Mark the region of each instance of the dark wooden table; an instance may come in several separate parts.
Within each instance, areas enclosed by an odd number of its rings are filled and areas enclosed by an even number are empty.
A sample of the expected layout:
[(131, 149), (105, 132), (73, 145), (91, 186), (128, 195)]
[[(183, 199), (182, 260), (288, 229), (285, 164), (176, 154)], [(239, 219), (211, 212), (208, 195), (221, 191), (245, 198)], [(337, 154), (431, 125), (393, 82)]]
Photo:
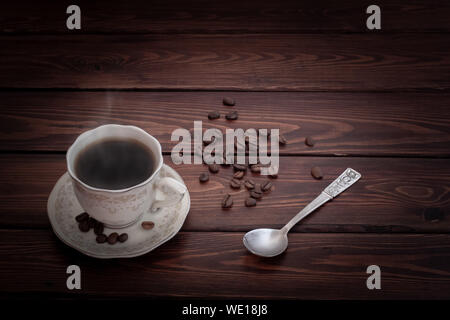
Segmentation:
[[(382, 31), (368, 31), (365, 24), (368, 2), (360, 1), (263, 1), (154, 1), (130, 0), (117, 5), (104, 1), (78, 1), (82, 12), (82, 30), (68, 31), (65, 26), (67, 2), (18, 0), (2, 4), (0, 15), (0, 289), (2, 297), (171, 297), (321, 299), (450, 299), (450, 5), (448, 1), (377, 1), (382, 10)], [(65, 171), (65, 151), (79, 133), (106, 123), (134, 124), (146, 130), (161, 141), (166, 162), (183, 176), (191, 193), (192, 207), (180, 234), (161, 247), (139, 258), (104, 261), (86, 257), (61, 243), (51, 231), (45, 205), (53, 185)], [(245, 190), (235, 191), (235, 208), (223, 212), (219, 200), (227, 191), (231, 169), (223, 169), (207, 184), (199, 185), (197, 176), (206, 168), (198, 165), (174, 165), (170, 160), (171, 132), (177, 128), (193, 128), (193, 120), (203, 120), (205, 128), (279, 128), (289, 141), (281, 150), (281, 167), (274, 191), (254, 208), (243, 207)], [(241, 243), (244, 232), (257, 227), (280, 227), (348, 166), (362, 172), (363, 180), (295, 227), (289, 237), (290, 245), (286, 253), (270, 260), (249, 255)], [(207, 111), (228, 109), (221, 104), (224, 96), (234, 97), (240, 117), (236, 122), (206, 120)], [(73, 263), (82, 268), (82, 291), (66, 289), (66, 268)], [(368, 290), (366, 267), (373, 264), (381, 267), (382, 290)], [(321, 166), (325, 176), (320, 182), (310, 176), (311, 166)], [(310, 134), (318, 142), (313, 148), (305, 147), (304, 138)]]

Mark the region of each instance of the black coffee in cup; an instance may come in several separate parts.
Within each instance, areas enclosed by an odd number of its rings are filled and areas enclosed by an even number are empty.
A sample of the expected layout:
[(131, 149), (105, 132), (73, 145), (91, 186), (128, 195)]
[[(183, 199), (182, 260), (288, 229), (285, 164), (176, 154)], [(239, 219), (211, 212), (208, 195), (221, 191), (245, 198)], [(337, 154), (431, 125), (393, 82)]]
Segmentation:
[(124, 189), (138, 184), (148, 179), (155, 170), (155, 159), (150, 149), (142, 143), (136, 140), (128, 139), (111, 138), (98, 141), (87, 146), (80, 152), (75, 160), (74, 167), (76, 176), (83, 182), (89, 186), (104, 189), (115, 190)]

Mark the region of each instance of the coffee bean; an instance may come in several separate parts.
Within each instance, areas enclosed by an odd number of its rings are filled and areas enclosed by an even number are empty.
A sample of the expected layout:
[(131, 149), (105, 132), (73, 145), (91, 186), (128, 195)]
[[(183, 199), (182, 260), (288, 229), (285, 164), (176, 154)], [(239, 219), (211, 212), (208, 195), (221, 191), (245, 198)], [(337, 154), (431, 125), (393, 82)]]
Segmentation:
[(88, 221), (89, 228), (94, 228), (97, 222), (97, 220), (91, 217), (90, 217)]
[(208, 117), (210, 120), (214, 120), (220, 118), (220, 113), (217, 111), (213, 111), (208, 113)]
[(225, 118), (228, 120), (236, 120), (238, 119), (238, 115), (237, 111), (231, 111), (233, 112), (228, 112), (230, 113), (226, 114)]
[(127, 241), (128, 237), (128, 234), (127, 233), (124, 233), (120, 234), (118, 238), (119, 242), (123, 243), (123, 242)]
[(241, 182), (237, 179), (233, 178), (232, 180), (231, 178), (230, 185), (231, 187), (235, 189), (240, 189), (241, 185)]
[(245, 172), (243, 171), (237, 171), (233, 174), (233, 178), (240, 179), (242, 179), (245, 174)]
[(258, 193), (262, 193), (261, 184), (255, 184), (255, 187), (254, 185), (253, 191), (254, 191)]
[(114, 232), (115, 233), (112, 233), (108, 236), (107, 241), (110, 244), (115, 244), (117, 242), (118, 238), (118, 233)]
[(99, 234), (98, 236), (97, 234), (96, 241), (98, 243), (105, 243), (107, 240), (107, 236), (104, 234)]
[(253, 190), (251, 191), (250, 192), (250, 196), (253, 198), (257, 199), (261, 199), (262, 197), (262, 192), (258, 192)]
[(78, 226), (80, 231), (84, 232), (88, 232), (90, 229), (89, 224), (89, 220), (85, 220), (81, 222)]
[(287, 142), (286, 138), (282, 135), (280, 133), (279, 138), (279, 144), (282, 145), (286, 145), (287, 143)]
[(261, 165), (257, 164), (253, 164), (255, 165), (251, 165), (250, 168), (251, 172), (256, 173), (260, 173), (261, 171)]
[(222, 203), (222, 208), (231, 208), (233, 204), (233, 200), (230, 194), (228, 194), (223, 198)]
[(208, 167), (208, 168), (211, 173), (215, 173), (219, 172), (220, 166), (214, 163), (213, 164), (209, 164)]
[(199, 177), (199, 181), (202, 183), (207, 182), (209, 179), (209, 174), (206, 172), (202, 172), (204, 173), (201, 173)]
[(75, 217), (75, 219), (77, 222), (81, 222), (88, 219), (89, 217), (88, 213), (84, 212), (80, 214)]
[(261, 184), (261, 188), (263, 192), (267, 192), (270, 191), (273, 185), (271, 181), (269, 180), (266, 181)]
[(306, 136), (305, 143), (306, 145), (312, 147), (313, 147), (315, 143), (314, 139), (310, 136), (308, 136), (307, 138)]
[(423, 212), (423, 216), (426, 221), (433, 222), (438, 222), (444, 219), (444, 213), (441, 209), (437, 208), (426, 208)]
[(97, 222), (94, 227), (94, 232), (96, 235), (100, 235), (103, 234), (104, 230), (104, 226), (103, 223), (97, 221)]
[(311, 169), (311, 175), (316, 179), (322, 179), (323, 177), (322, 170), (320, 169), (321, 168), (316, 166)]
[(247, 165), (243, 164), (233, 164), (233, 167), (235, 171), (244, 171), (244, 173), (247, 169)]
[(146, 230), (150, 230), (153, 229), (154, 225), (155, 226), (154, 222), (148, 221), (143, 221), (141, 224), (142, 228)]
[(246, 198), (245, 202), (245, 206), (250, 207), (256, 206), (257, 202), (255, 199), (256, 198), (249, 197), (247, 198)]
[(223, 97), (223, 104), (227, 106), (234, 106), (235, 104), (235, 100), (229, 97), (225, 97), (224, 99)]
[(255, 186), (255, 182), (253, 180), (249, 179), (248, 179), (246, 180), (245, 181), (244, 186), (249, 190), (253, 189)]

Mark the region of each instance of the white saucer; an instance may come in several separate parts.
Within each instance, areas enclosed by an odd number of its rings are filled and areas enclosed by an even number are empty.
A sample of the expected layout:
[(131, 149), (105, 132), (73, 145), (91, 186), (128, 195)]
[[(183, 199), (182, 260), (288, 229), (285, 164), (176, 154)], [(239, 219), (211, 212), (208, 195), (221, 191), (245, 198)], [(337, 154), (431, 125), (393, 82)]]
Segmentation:
[[(162, 208), (155, 212), (146, 212), (142, 216), (135, 224), (121, 229), (111, 229), (105, 228), (104, 234), (108, 235), (113, 232), (128, 234), (128, 240), (123, 243), (118, 242), (113, 245), (106, 243), (100, 244), (96, 242), (96, 236), (92, 229), (88, 232), (84, 233), (79, 230), (75, 217), (84, 211), (78, 202), (74, 193), (71, 180), (67, 171), (58, 181), (54, 187), (48, 199), (47, 208), (49, 218), (53, 229), (58, 238), (67, 245), (91, 257), (108, 259), (109, 258), (127, 258), (139, 256), (149, 252), (175, 236), (181, 228), (190, 209), (190, 196), (188, 190), (179, 203), (170, 207)], [(182, 179), (175, 170), (164, 164), (160, 171), (161, 177), (171, 177), (183, 183)], [(152, 221), (155, 225), (153, 229), (149, 230), (144, 230), (141, 225), (141, 221)]]

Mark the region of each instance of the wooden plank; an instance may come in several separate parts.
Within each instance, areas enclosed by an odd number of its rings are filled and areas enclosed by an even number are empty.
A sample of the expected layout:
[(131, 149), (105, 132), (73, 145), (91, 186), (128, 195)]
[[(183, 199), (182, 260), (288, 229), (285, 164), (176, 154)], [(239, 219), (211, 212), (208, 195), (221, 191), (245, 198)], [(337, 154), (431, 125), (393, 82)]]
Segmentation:
[[(450, 232), (450, 222), (448, 215), (450, 204), (450, 192), (448, 182), (450, 178), (450, 164), (448, 159), (414, 159), (358, 158), (296, 157), (282, 157), (280, 161), (280, 173), (278, 179), (273, 180), (275, 189), (261, 200), (256, 207), (248, 208), (243, 205), (248, 192), (243, 189), (234, 192), (229, 186), (229, 181), (232, 175), (232, 168), (222, 168), (218, 174), (212, 176), (207, 184), (199, 184), (198, 175), (208, 169), (202, 165), (173, 165), (169, 157), (165, 157), (165, 162), (175, 168), (183, 177), (191, 194), (191, 209), (183, 229), (189, 231), (247, 231), (257, 227), (280, 227), (312, 200), (348, 166), (362, 172), (363, 178), (349, 190), (321, 208), (292, 230), (296, 232), (375, 232), (379, 233), (394, 232)], [(1, 155), (0, 162), (1, 190), (0, 195), (0, 227), (48, 228), (49, 224), (46, 212), (46, 203), (52, 187), (65, 170), (65, 159), (63, 155), (37, 155)], [(234, 196), (234, 207), (230, 210), (223, 210), (220, 205), (223, 196), (229, 192)], [(315, 165), (320, 166), (324, 173), (324, 179), (319, 181), (310, 177), (310, 168)], [(247, 177), (251, 177), (257, 182), (263, 182), (265, 178), (247, 173)]]
[[(226, 32), (230, 33), (247, 32), (253, 33), (294, 32), (366, 32), (366, 9), (369, 4), (356, 0), (341, 2), (322, 0), (311, 2), (301, 2), (293, 0), (285, 0), (265, 2), (253, 0), (242, 1), (232, 0), (224, 2), (201, 0), (187, 2), (178, 0), (154, 1), (135, 0), (112, 4), (104, 0), (98, 1), (76, 1), (82, 12), (82, 29), (75, 32), (80, 33), (219, 33)], [(382, 32), (450, 31), (448, 19), (450, 8), (448, 1), (440, 0), (436, 1), (414, 0), (406, 2), (397, 0), (380, 0), (376, 2), (382, 10)], [(66, 13), (67, 3), (56, 3), (49, 0), (39, 1), (39, 5), (29, 0), (23, 0), (3, 4), (0, 19), (0, 31), (4, 33), (56, 33), (74, 33), (66, 29)]]
[[(183, 232), (153, 252), (138, 258), (114, 260), (99, 260), (84, 256), (65, 246), (48, 230), (3, 230), (0, 234), (0, 270), (1, 292), (8, 293), (33, 294), (37, 296), (54, 295), (60, 297), (160, 297), (254, 298), (305, 299), (450, 299), (450, 235), (375, 235), (333, 234), (290, 234), (289, 239), (290, 245), (286, 254), (272, 259), (262, 259), (247, 253), (242, 244), (242, 233), (195, 233)], [(73, 264), (80, 266), (82, 273), (82, 291), (70, 292), (66, 287), (66, 267)], [(381, 290), (367, 290), (367, 267), (374, 264), (381, 268)]]
[(7, 36), (2, 39), (2, 50), (0, 54), (0, 87), (7, 88), (117, 88), (215, 90), (272, 90), (307, 91), (346, 90), (415, 90), (419, 88), (439, 90), (450, 88), (450, 34), (414, 34), (392, 35), (375, 33), (369, 35), (365, 34), (261, 35), (148, 35), (107, 36), (103, 35), (42, 36), (24, 37)]
[[(389, 155), (450, 157), (450, 115), (448, 111), (450, 95), (443, 93), (394, 93), (333, 93), (195, 92), (44, 92), (26, 91), (22, 92), (0, 92), (0, 140), (1, 150), (65, 151), (80, 133), (106, 123), (119, 123), (139, 126), (159, 139), (165, 152), (170, 152), (177, 142), (171, 142), (171, 133), (179, 127), (193, 131), (194, 121), (202, 120), (204, 128), (218, 128), (224, 132), (226, 128), (279, 128), (288, 140), (288, 144), (280, 148), (281, 154), (298, 155)], [(223, 116), (231, 109), (222, 105), (223, 96), (231, 96), (238, 102), (233, 109), (239, 112), (239, 120), (234, 122), (226, 121)], [(207, 120), (207, 113), (218, 109), (222, 114), (222, 118), (214, 121)], [(312, 149), (303, 143), (306, 136), (313, 136), (317, 143)]]

